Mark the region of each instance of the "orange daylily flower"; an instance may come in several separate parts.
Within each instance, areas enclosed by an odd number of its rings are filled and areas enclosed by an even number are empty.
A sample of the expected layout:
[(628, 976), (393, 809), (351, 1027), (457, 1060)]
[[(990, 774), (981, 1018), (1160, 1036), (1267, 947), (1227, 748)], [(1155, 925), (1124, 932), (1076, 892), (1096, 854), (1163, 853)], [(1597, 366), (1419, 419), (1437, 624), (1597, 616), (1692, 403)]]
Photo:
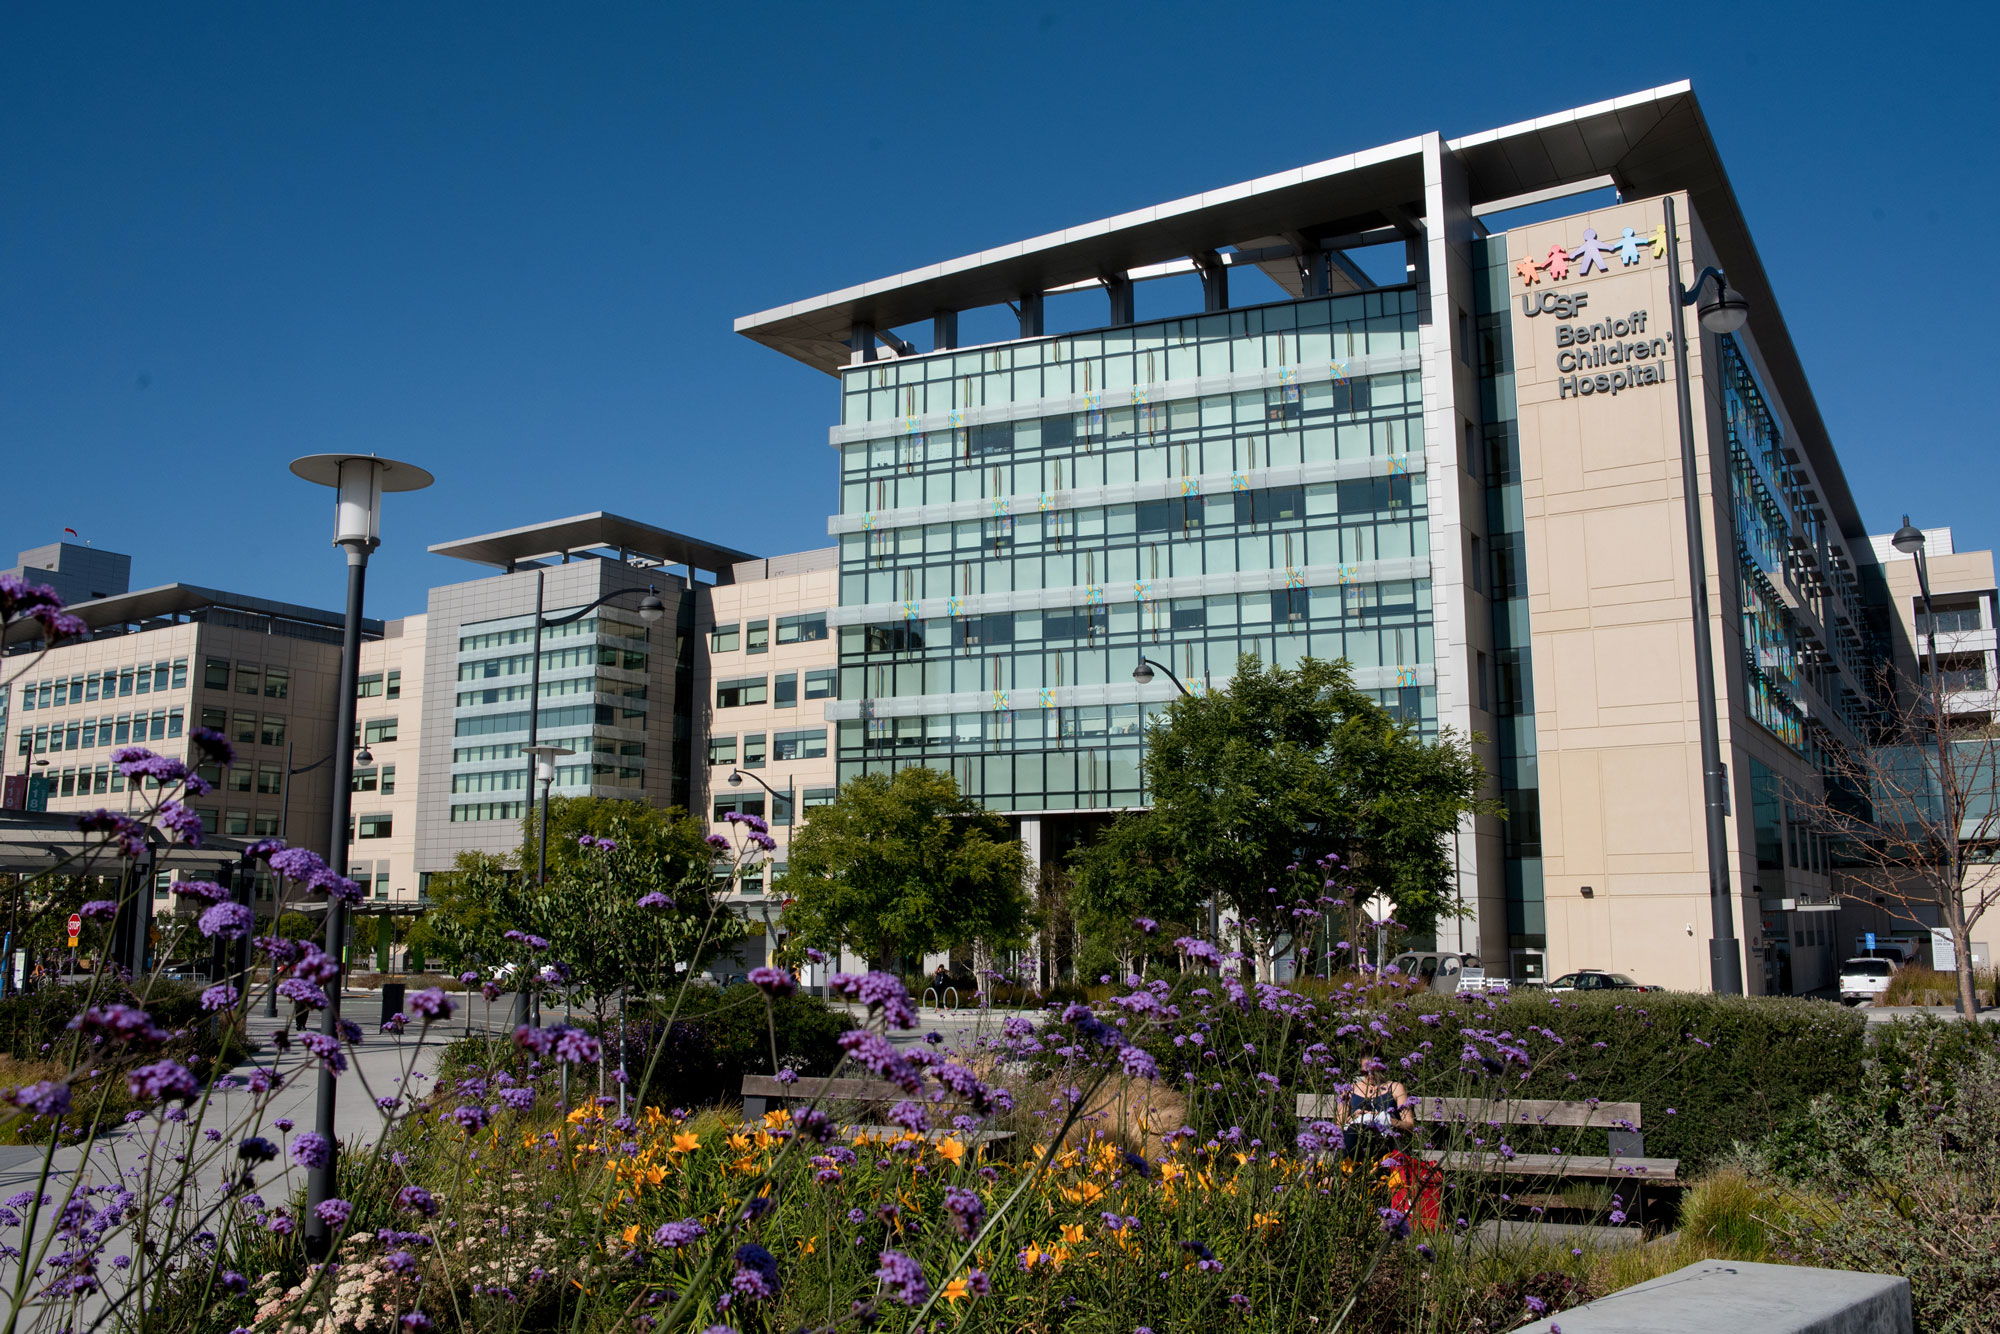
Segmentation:
[(955, 1305), (956, 1301), (968, 1296), (968, 1284), (965, 1278), (961, 1277), (952, 1279), (944, 1288), (942, 1294), (949, 1304)]
[(1061, 1229), (1063, 1242), (1071, 1244), (1079, 1244), (1083, 1242), (1085, 1233), (1084, 1227), (1079, 1224), (1065, 1224)]
[(961, 1162), (965, 1153), (965, 1145), (955, 1138), (946, 1138), (938, 1142), (935, 1147), (938, 1154), (956, 1166)]
[(676, 1133), (673, 1137), (673, 1143), (670, 1152), (679, 1153), (693, 1153), (701, 1147), (701, 1141), (699, 1135), (695, 1133)]

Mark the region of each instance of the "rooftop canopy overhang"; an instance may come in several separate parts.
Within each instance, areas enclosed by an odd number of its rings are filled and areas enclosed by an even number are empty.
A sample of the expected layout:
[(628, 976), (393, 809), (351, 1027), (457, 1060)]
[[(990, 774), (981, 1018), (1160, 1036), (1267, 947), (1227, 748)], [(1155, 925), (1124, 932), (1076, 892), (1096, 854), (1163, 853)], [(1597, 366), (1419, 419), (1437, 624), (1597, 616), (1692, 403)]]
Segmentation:
[(1612, 185), (1627, 199), (1685, 192), (1732, 287), (1749, 299), (1752, 338), (1813, 462), (1827, 503), (1845, 537), (1858, 540), (1867, 534), (1828, 442), (1825, 428), (1744, 218), (1690, 84), (1685, 81), (1443, 142), (1429, 134), (1099, 220), (744, 316), (735, 322), (737, 332), (831, 375), (851, 363), (856, 327), (887, 331), (955, 312), (1123, 277), (1140, 270), (1232, 249), (1246, 254), (1283, 283), (1283, 267), (1267, 261), (1273, 242), (1299, 250), (1375, 242), (1423, 220), (1427, 153), (1450, 155), (1462, 169), (1476, 217)]
[(664, 566), (679, 566), (725, 576), (735, 563), (757, 559), (754, 555), (624, 517), (599, 511), (429, 546), (430, 552), (511, 571), (545, 561), (565, 559), (573, 554), (615, 550), (623, 561)]
[[(337, 632), (344, 626), (343, 613), (181, 583), (174, 583), (73, 604), (64, 609), (95, 631), (134, 630), (191, 620), (210, 610), (230, 611)], [(36, 622), (24, 619), (8, 625), (4, 643), (11, 645), (38, 640), (41, 634)], [(383, 629), (381, 620), (363, 618), (363, 638), (379, 638)]]

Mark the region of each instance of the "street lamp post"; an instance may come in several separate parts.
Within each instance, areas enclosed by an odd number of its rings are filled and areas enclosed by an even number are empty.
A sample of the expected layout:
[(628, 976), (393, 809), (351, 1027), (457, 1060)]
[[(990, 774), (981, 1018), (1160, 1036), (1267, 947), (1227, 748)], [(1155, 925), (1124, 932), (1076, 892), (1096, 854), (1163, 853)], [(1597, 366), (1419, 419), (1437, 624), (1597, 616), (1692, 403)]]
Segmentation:
[[(740, 787), (746, 776), (770, 794), (774, 803), (773, 818), (776, 814), (775, 802), (780, 799), (775, 789), (763, 779), (754, 774), (745, 774), (741, 769), (733, 769), (727, 781), (731, 787)], [(788, 821), (796, 820), (795, 783), (794, 777), (788, 774), (788, 786), (783, 798), (785, 802)], [(763, 918), (766, 934), (766, 958), (768, 963), (772, 950), (771, 925), (769, 915), (769, 897), (767, 893), (763, 900)], [(775, 817), (772, 822), (775, 826)]]
[[(333, 758), (332, 753), (305, 766), (292, 766), (295, 744), (288, 741), (278, 824), (278, 839), (282, 844), (288, 836), (289, 796), (292, 778), (317, 769), (331, 762)], [(268, 1018), (276, 1018), (277, 1012), (276, 967), (272, 966), (271, 987), (267, 991), (264, 1015)], [(278, 920), (281, 916), (284, 900), (283, 879), (276, 881), (272, 919), (272, 934), (276, 936)], [(365, 746), (355, 753), (355, 762), (362, 765), (372, 764), (373, 756)]]
[(555, 776), (555, 759), (576, 755), (577, 751), (552, 745), (529, 745), (524, 752), (532, 757), (534, 778), (540, 784), (539, 843), (536, 884), (539, 888), (546, 883), (547, 848), (549, 797)]
[[(1948, 747), (1943, 682), (1937, 644), (1936, 618), (1928, 576), (1925, 534), (1911, 524), (1907, 514), (1891, 540), (1893, 548), (1915, 559), (1926, 629), (1932, 728), (1936, 746), (1941, 810), (1947, 820), (1955, 820), (1960, 806), (1956, 795), (1947, 784), (1952, 768)], [(1947, 893), (1959, 894), (1959, 829), (1949, 830), (1945, 843)], [(1961, 910), (1942, 903), (1949, 922), (1956, 926)], [(1967, 1003), (1963, 994), (1956, 994), (1955, 1006), (1963, 1014)], [(1960, 932), (1954, 930), (1954, 952), (1960, 947)], [(1977, 1006), (1977, 992), (1973, 991), (1973, 1004)]]
[[(1166, 665), (1142, 655), (1132, 674), (1132, 679), (1140, 686), (1150, 685), (1155, 678), (1155, 668), (1166, 674), (1184, 698), (1192, 698), (1192, 693)], [(1211, 942), (1219, 943), (1220, 928), (1219, 917), (1219, 903), (1216, 895), (1211, 893), (1208, 900), (1208, 913), (1207, 934)]]
[(1727, 772), (1721, 756), (1706, 575), (1701, 496), (1699, 492), (1683, 308), (1697, 302), (1711, 277), (1717, 286), (1714, 298), (1702, 300), (1698, 310), (1700, 327), (1714, 333), (1730, 333), (1742, 327), (1748, 316), (1747, 302), (1728, 287), (1723, 272), (1705, 267), (1690, 290), (1682, 284), (1674, 198), (1663, 199), (1671, 290), (1669, 306), (1677, 396), (1694, 645), (1694, 659), (1705, 807), (1705, 823), (1712, 920), (1710, 948), (1712, 989), (1718, 994), (1743, 994), (1742, 959), (1735, 932), (1727, 833)]
[[(416, 466), (368, 455), (328, 454), (301, 457), (291, 464), (292, 473), (305, 480), (337, 490), (335, 545), (346, 549), (348, 592), (336, 707), (328, 866), (336, 876), (345, 877), (348, 865), (347, 827), (351, 808), (351, 780), (361, 628), (367, 560), (379, 544), (379, 520), (383, 493), (420, 490), (433, 482), (431, 474)], [(318, 1077), (315, 1129), (333, 1149), (324, 1165), (310, 1170), (304, 1223), (307, 1251), (322, 1258), (330, 1248), (332, 1229), (319, 1215), (317, 1207), (336, 1194), (338, 1140), (335, 1119), (337, 1088), (332, 1070), (323, 1064)], [(343, 963), (348, 917), (346, 900), (329, 894), (324, 951)], [(340, 1002), (344, 979), (336, 979), (322, 1017), (322, 1033), (338, 1042)]]

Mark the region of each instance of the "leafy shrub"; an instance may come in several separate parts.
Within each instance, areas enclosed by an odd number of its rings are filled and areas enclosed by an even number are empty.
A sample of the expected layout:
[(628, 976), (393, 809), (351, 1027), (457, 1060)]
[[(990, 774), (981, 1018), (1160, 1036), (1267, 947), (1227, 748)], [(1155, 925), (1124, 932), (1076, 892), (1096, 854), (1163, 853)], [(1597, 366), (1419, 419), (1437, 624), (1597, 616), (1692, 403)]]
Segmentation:
[[(1803, 1112), (1816, 1095), (1855, 1089), (1861, 1080), (1865, 1022), (1859, 1014), (1819, 1002), (1667, 993), (1626, 996), (1554, 996), (1525, 990), (1504, 999), (1412, 993), (1397, 1001), (1361, 988), (1314, 997), (1261, 986), (1238, 1003), (1218, 1005), (1199, 1024), (1164, 1024), (1142, 1040), (1170, 1080), (1236, 1090), (1237, 1096), (1203, 1100), (1209, 1119), (1191, 1122), (1203, 1136), (1225, 1129), (1247, 1101), (1269, 1108), (1269, 1130), (1286, 1143), (1297, 1133), (1294, 1094), (1331, 1091), (1358, 1067), (1363, 1039), (1372, 1039), (1412, 1095), (1636, 1101), (1643, 1105), (1647, 1156), (1678, 1158), (1684, 1178), (1723, 1158), (1737, 1142), (1756, 1142)], [(1472, 1043), (1518, 1045), (1529, 1058), (1489, 1084), (1471, 1087), (1461, 1060), (1470, 1033)], [(1563, 1141), (1587, 1152), (1602, 1152), (1602, 1141), (1572, 1137)], [(1043, 1045), (1053, 1051), (1064, 1044), (1060, 1022)], [(1515, 1136), (1515, 1147), (1532, 1147), (1536, 1136)]]
[(1918, 1331), (1993, 1331), (2000, 1328), (2000, 1124), (2000, 1036), (1984, 1026), (1919, 1024), (1892, 1039), (1896, 1054), (1871, 1068), (1857, 1096), (1820, 1098), (1810, 1109), (1808, 1130), (1792, 1133), (1768, 1161), (1798, 1188), (1797, 1220), (1775, 1244), (1780, 1258), (1788, 1262), (1902, 1275), (1910, 1278)]

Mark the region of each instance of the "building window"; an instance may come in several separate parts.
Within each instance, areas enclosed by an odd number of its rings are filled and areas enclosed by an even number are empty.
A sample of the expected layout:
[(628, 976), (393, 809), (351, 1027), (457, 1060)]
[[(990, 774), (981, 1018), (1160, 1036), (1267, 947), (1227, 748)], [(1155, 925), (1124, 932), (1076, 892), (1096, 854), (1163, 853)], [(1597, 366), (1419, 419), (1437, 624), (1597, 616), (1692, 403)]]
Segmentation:
[(236, 693), (255, 696), (262, 693), (262, 672), (257, 664), (243, 663), (239, 662), (236, 666)]
[(392, 816), (387, 814), (377, 815), (364, 815), (359, 818), (359, 839), (366, 840), (392, 837)]
[(827, 620), (824, 612), (780, 617), (777, 622), (777, 642), (781, 645), (803, 642), (819, 641), (827, 638)]
[(203, 708), (201, 712), (201, 727), (220, 733), (228, 733), (228, 715), (226, 710), (218, 708)]
[(805, 789), (801, 795), (801, 809), (807, 811), (814, 808), (831, 804), (838, 797), (838, 789), (831, 787)]
[(257, 713), (239, 712), (234, 715), (235, 724), (232, 736), (235, 743), (239, 745), (248, 745), (255, 744), (258, 736), (259, 722)]
[(204, 659), (204, 672), (203, 683), (206, 688), (226, 691), (229, 687), (230, 664), (227, 659), (210, 657)]
[(188, 660), (183, 657), (174, 660), (171, 666), (171, 686), (175, 691), (186, 687), (188, 672)]
[(178, 739), (183, 734), (184, 710), (180, 708), (172, 708), (167, 715), (167, 739)]
[[(133, 668), (124, 668), (119, 671), (118, 684), (118, 693), (121, 698), (134, 694), (134, 684), (135, 674)], [(223, 667), (227, 667), (226, 661)]]
[(257, 792), (267, 795), (278, 795), (282, 788), (282, 766), (275, 764), (260, 764), (258, 768), (257, 781)]
[(240, 810), (230, 810), (225, 813), (222, 832), (234, 836), (247, 836), (251, 829), (251, 816), (249, 812)]
[(836, 670), (828, 669), (806, 672), (804, 680), (804, 698), (809, 700), (816, 699), (832, 698), (836, 696), (838, 675)]
[(226, 788), (232, 792), (248, 792), (252, 790), (255, 774), (252, 766), (240, 762), (228, 771)]
[(712, 820), (719, 823), (731, 812), (761, 817), (765, 815), (765, 797), (761, 792), (754, 796), (732, 794), (715, 797)]
[(286, 722), (285, 717), (273, 715), (263, 715), (260, 735), (261, 745), (278, 746), (285, 744)]
[(283, 699), (288, 697), (289, 669), (274, 666), (266, 669), (264, 684), (264, 697), (272, 699)]
[(798, 696), (798, 673), (780, 673), (773, 678), (773, 706), (779, 708), (796, 708)]
[(372, 673), (358, 678), (356, 692), (357, 698), (380, 697), (383, 693), (383, 677), (381, 673)]
[(764, 767), (766, 762), (766, 736), (762, 733), (744, 735), (742, 739), (743, 751), (743, 768), (753, 769)]
[(745, 649), (747, 653), (756, 654), (767, 652), (769, 647), (769, 619), (758, 619), (747, 623)]
[(380, 791), (385, 795), (392, 795), (395, 791), (395, 782), (396, 766), (392, 764), (382, 766), (381, 772), (381, 782)]
[(732, 623), (728, 625), (718, 625), (710, 633), (710, 652), (715, 653), (735, 652), (740, 645), (739, 623)]
[(398, 699), (400, 695), (402, 674), (400, 670), (391, 670), (387, 672), (386, 680), (385, 697), (389, 699)]
[(351, 777), (351, 792), (374, 792), (378, 790), (379, 772), (374, 767), (354, 770)]
[(773, 740), (774, 758), (778, 761), (825, 758), (827, 731), (823, 729), (775, 733)]
[(725, 708), (767, 703), (767, 678), (760, 676), (751, 678), (740, 678), (718, 681), (716, 689), (716, 708)]
[(708, 763), (713, 766), (724, 765), (734, 765), (736, 761), (736, 736), (711, 736), (709, 743)]
[[(255, 836), (270, 836), (275, 835), (279, 832), (278, 815), (274, 812), (257, 812), (253, 820), (253, 832)], [(264, 897), (269, 897), (267, 892)]]
[(363, 729), (363, 743), (370, 746), (387, 742), (395, 742), (398, 738), (398, 720), (394, 718), (368, 720)]

